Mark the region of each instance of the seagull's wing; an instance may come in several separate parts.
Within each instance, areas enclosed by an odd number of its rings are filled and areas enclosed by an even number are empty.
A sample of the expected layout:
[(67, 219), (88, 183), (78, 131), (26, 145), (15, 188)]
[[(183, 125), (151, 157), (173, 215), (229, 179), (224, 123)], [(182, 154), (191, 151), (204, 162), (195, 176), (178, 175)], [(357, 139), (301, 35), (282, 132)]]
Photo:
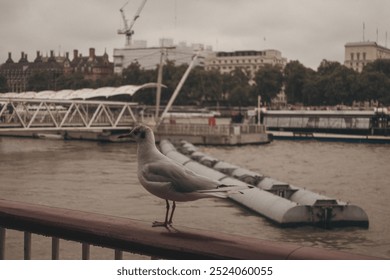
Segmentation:
[(196, 174), (187, 168), (169, 160), (162, 160), (155, 162), (144, 164), (141, 171), (144, 179), (150, 182), (170, 182), (174, 190), (178, 192), (192, 192), (202, 190), (207, 190), (214, 189), (221, 185), (218, 181), (214, 181), (202, 176)]

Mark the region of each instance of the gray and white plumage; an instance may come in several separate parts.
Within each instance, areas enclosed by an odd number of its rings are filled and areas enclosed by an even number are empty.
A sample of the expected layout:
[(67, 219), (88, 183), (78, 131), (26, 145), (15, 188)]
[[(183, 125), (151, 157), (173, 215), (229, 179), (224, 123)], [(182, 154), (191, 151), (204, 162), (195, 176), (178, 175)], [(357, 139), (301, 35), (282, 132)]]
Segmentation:
[[(152, 129), (144, 125), (139, 125), (130, 132), (130, 136), (137, 142), (138, 146), (137, 154), (138, 162), (138, 178), (142, 186), (153, 195), (166, 200), (167, 209), (164, 223), (154, 223), (158, 225), (166, 226), (172, 223), (172, 218), (176, 201), (181, 202), (197, 200), (197, 199), (214, 197), (227, 198), (227, 192), (233, 190), (234, 188), (227, 187), (219, 182), (197, 174), (162, 154), (156, 147), (154, 135)], [(169, 201), (173, 201), (173, 208), (170, 217), (168, 221)]]

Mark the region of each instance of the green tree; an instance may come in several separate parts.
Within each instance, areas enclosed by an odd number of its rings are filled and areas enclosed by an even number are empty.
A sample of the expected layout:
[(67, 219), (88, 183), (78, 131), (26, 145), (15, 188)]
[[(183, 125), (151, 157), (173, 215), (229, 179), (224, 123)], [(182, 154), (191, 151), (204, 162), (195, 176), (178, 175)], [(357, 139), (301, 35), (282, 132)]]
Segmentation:
[(203, 69), (202, 68), (203, 75), (201, 76), (201, 80), (200, 82), (202, 86), (202, 88), (204, 92), (204, 98), (207, 103), (213, 105), (215, 105), (220, 102), (225, 100), (224, 99), (222, 87), (222, 75), (216, 70), (208, 71), (208, 72)]
[(390, 59), (380, 59), (366, 65), (359, 77), (356, 90), (359, 97), (358, 101), (366, 101), (375, 100), (379, 101), (383, 105), (390, 105)]
[(124, 84), (131, 85), (140, 84), (140, 80), (142, 79), (143, 72), (145, 72), (141, 69), (141, 65), (137, 62), (132, 62), (128, 67), (123, 70), (122, 75), (122, 83)]
[(94, 87), (98, 88), (103, 87), (118, 87), (122, 85), (123, 83), (122, 77), (116, 74), (112, 74), (100, 79), (96, 80), (95, 83)]
[(260, 95), (262, 99), (268, 103), (270, 103), (272, 99), (276, 97), (277, 94), (281, 91), (283, 84), (283, 75), (279, 66), (265, 65), (256, 72), (254, 79), (255, 83), (254, 88), (255, 89), (253, 92), (255, 96)]
[(249, 98), (250, 90), (250, 86), (248, 85), (237, 85), (230, 91), (228, 99), (229, 105), (234, 106), (249, 106), (254, 104), (250, 102), (250, 96)]
[[(174, 61), (167, 60), (163, 67), (163, 76), (162, 80), (164, 85), (167, 87), (162, 95), (161, 100), (163, 104), (168, 103), (170, 98), (174, 92), (186, 70), (189, 66), (187, 64), (183, 64), (178, 66), (176, 66)], [(188, 87), (185, 83), (176, 99), (174, 104), (188, 104), (190, 97), (192, 93), (188, 88)]]
[[(141, 85), (146, 83), (155, 82), (157, 79), (157, 69), (152, 70), (148, 70), (142, 69), (140, 64), (137, 62), (132, 62), (127, 68), (123, 70), (122, 75), (122, 79), (121, 84), (126, 85)], [(156, 89), (145, 89), (140, 91), (139, 91), (133, 96), (132, 100), (141, 104), (151, 105), (156, 103)], [(120, 83), (116, 78), (112, 80), (116, 83)]]
[(388, 77), (390, 78), (390, 59), (379, 59), (367, 64), (365, 68), (364, 66), (363, 72), (377, 72), (382, 73)]
[(344, 103), (350, 105), (354, 99), (354, 93), (352, 90), (352, 86), (355, 79), (356, 72), (338, 63), (332, 65), (332, 70), (321, 76), (320, 78), (324, 80), (322, 86), (324, 103), (327, 105), (335, 105)]
[(197, 66), (192, 70), (187, 79), (183, 87), (184, 99), (181, 100), (190, 104), (205, 105), (210, 104), (214, 105), (222, 99), (222, 81), (221, 76), (218, 71), (205, 71), (203, 67)]
[(355, 90), (357, 94), (357, 101), (367, 101), (376, 100), (385, 105), (390, 104), (390, 78), (381, 72), (377, 72), (363, 71), (359, 76), (359, 78), (355, 87)]
[(74, 73), (70, 74), (62, 75), (58, 78), (57, 84), (59, 89), (72, 89), (74, 90), (86, 88), (93, 88), (95, 87), (95, 83), (93, 81), (84, 79), (84, 77), (82, 73)]
[(341, 104), (347, 104), (349, 105), (356, 99), (354, 90), (357, 77), (355, 72), (337, 62), (334, 62), (323, 60), (317, 71), (314, 75), (310, 74), (309, 77), (302, 90), (302, 101), (304, 105), (327, 105), (331, 106)]
[(321, 76), (325, 76), (333, 74), (341, 65), (339, 62), (333, 61), (329, 61), (324, 59), (322, 61), (317, 69), (317, 74)]
[(285, 89), (284, 89), (287, 99), (290, 104), (297, 103), (304, 103), (304, 104), (308, 103), (308, 97), (304, 95), (304, 88), (307, 83), (314, 77), (314, 71), (305, 67), (305, 66), (298, 61), (290, 61), (285, 67), (283, 72)]
[(58, 88), (57, 86), (59, 77), (62, 75), (58, 73), (50, 71), (39, 71), (41, 72), (36, 72), (30, 75), (28, 79), (28, 86), (27, 90), (32, 91), (54, 90), (57, 90)]
[(251, 78), (250, 73), (244, 69), (238, 67), (229, 73), (220, 74), (221, 88), (221, 100), (224, 100), (226, 98), (227, 105), (236, 106), (245, 106), (245, 104), (250, 103), (248, 99), (250, 96), (250, 91), (249, 82)]
[(302, 95), (304, 98), (302, 101), (303, 104), (307, 106), (320, 105), (324, 102), (323, 101), (321, 89), (321, 83), (323, 83), (323, 81), (321, 81), (315, 78), (308, 80), (302, 90)]

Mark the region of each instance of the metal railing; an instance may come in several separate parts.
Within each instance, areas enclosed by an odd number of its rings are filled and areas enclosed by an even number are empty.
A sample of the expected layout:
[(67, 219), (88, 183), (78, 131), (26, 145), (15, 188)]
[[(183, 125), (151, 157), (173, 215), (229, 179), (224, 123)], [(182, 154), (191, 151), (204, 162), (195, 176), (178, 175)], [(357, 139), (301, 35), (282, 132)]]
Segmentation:
[(376, 259), (372, 257), (337, 251), (332, 251), (318, 248), (304, 247), (299, 245), (274, 242), (253, 238), (181, 227), (157, 228), (151, 226), (151, 224), (124, 218), (91, 213), (4, 200), (0, 200), (0, 259), (5, 259), (7, 254), (5, 250), (6, 238), (6, 229), (24, 231), (24, 259), (31, 259), (32, 255), (31, 248), (31, 234), (38, 234), (52, 237), (52, 259), (59, 259), (59, 243), (61, 238), (82, 243), (82, 259), (89, 259), (90, 244), (115, 250), (115, 259), (121, 259), (124, 252), (128, 252), (150, 256), (154, 258), (175, 259)]

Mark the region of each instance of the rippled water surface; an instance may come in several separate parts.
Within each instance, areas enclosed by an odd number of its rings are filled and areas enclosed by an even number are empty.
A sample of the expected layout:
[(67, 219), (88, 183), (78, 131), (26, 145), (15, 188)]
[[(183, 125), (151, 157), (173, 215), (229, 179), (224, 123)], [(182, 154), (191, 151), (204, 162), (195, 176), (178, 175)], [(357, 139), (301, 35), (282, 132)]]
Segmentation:
[[(389, 208), (390, 190), (389, 178), (390, 170), (390, 145), (379, 145), (319, 142), (313, 141), (275, 141), (269, 145), (230, 147), (198, 147), (204, 152), (221, 159), (250, 169), (282, 181), (358, 205), (367, 212), (370, 222), (370, 229), (350, 228), (326, 230), (309, 226), (283, 229), (227, 200), (206, 199), (185, 203), (179, 203), (175, 217), (175, 223), (183, 226), (231, 233), (265, 239), (340, 250), (381, 257), (390, 258), (390, 212)], [(131, 143), (112, 144), (92, 142), (12, 138), (0, 138), (0, 198), (5, 199), (73, 209), (119, 216), (150, 222), (163, 218), (166, 202), (147, 193), (139, 183), (136, 174), (136, 145)], [(7, 230), (6, 257), (10, 259), (23, 257), (22, 233)], [(49, 259), (51, 242), (49, 238), (33, 235), (33, 258)], [(77, 259), (81, 257), (80, 245), (70, 242), (61, 242), (61, 258)], [(113, 252), (93, 247), (91, 254), (93, 258), (113, 258)]]

